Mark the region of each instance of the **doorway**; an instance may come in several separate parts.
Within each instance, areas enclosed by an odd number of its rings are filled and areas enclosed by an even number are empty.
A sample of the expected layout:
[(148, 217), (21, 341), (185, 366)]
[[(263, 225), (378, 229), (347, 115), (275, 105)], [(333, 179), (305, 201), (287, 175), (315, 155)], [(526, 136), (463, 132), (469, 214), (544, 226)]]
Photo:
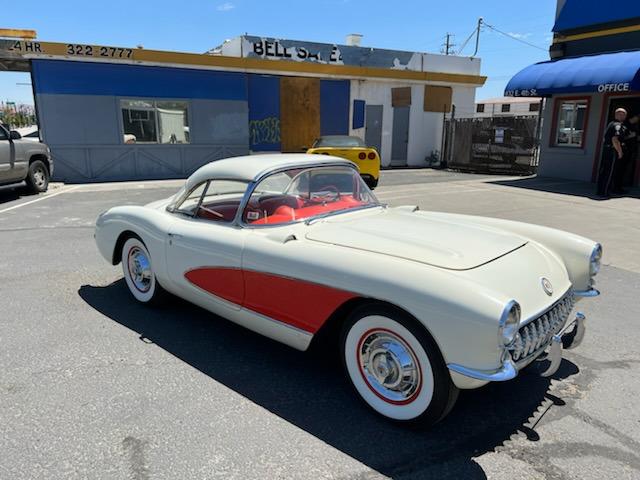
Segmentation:
[(365, 142), (367, 146), (374, 147), (381, 156), (381, 139), (382, 129), (383, 105), (366, 105), (365, 114)]
[[(631, 123), (630, 128), (636, 135), (640, 135), (640, 96), (626, 96), (622, 97), (612, 98), (609, 103), (605, 125), (605, 129), (609, 122), (614, 121), (615, 110), (618, 108), (625, 108), (628, 113), (628, 121), (634, 117), (638, 116), (638, 123)], [(630, 141), (630, 160), (626, 163), (623, 183), (623, 187), (636, 186), (640, 185), (640, 139)]]
[(320, 80), (316, 78), (296, 77), (281, 77), (280, 82), (280, 124), (281, 146), (282, 152), (295, 152), (299, 153), (312, 145), (314, 140), (320, 135)]
[(407, 162), (408, 139), (409, 133), (409, 122), (410, 106), (393, 107), (392, 147), (391, 166), (405, 166)]

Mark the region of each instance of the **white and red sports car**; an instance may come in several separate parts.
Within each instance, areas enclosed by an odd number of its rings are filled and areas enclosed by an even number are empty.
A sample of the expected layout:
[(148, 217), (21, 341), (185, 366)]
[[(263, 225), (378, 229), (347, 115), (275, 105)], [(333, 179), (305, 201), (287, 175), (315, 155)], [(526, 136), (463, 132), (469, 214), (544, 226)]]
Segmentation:
[(122, 206), (109, 209), (97, 218), (95, 237), (101, 254), (114, 265), (121, 262), (125, 279), (133, 296), (142, 303), (153, 302), (168, 291), (243, 326), (303, 351), (323, 329), (339, 329), (341, 354), (347, 374), (360, 397), (377, 412), (395, 421), (431, 424), (445, 416), (455, 402), (459, 389), (474, 389), (489, 382), (510, 380), (536, 359), (547, 358), (545, 376), (553, 374), (561, 361), (562, 349), (578, 346), (584, 334), (584, 315), (571, 313), (576, 299), (598, 295), (592, 284), (600, 264), (601, 246), (591, 240), (549, 228), (497, 219), (422, 211), (414, 207), (389, 207), (379, 202), (363, 182), (354, 163), (329, 156), (296, 154), (237, 157), (213, 162), (197, 170), (175, 196), (143, 206)]

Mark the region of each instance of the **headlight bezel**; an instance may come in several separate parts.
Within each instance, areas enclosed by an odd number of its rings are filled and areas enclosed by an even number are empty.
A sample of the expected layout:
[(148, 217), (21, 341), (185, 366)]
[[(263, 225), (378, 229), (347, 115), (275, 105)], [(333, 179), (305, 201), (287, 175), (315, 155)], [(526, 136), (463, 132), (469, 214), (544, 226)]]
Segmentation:
[(590, 277), (594, 277), (599, 273), (601, 266), (601, 262), (603, 250), (601, 244), (596, 243), (591, 253), (589, 261), (589, 269)]
[(519, 329), (521, 317), (521, 308), (518, 302), (512, 299), (505, 304), (499, 321), (498, 338), (501, 346), (505, 347), (509, 345), (514, 341)]

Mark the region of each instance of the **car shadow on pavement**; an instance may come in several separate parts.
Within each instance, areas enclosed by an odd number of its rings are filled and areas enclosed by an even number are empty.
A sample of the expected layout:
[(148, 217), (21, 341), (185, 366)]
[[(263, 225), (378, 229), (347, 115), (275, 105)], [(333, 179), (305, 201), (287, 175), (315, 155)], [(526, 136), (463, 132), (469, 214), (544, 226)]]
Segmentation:
[[(396, 425), (377, 416), (359, 401), (344, 375), (334, 352), (326, 348), (315, 348), (308, 352), (300, 352), (256, 334), (174, 297), (164, 307), (154, 309), (137, 303), (132, 299), (123, 279), (104, 287), (82, 286), (78, 293), (85, 302), (104, 315), (138, 334), (144, 343), (153, 343), (227, 387), (382, 474), (397, 479), (422, 478), (450, 478), (483, 479), (487, 476), (473, 458), (494, 450), (520, 431), (531, 441), (538, 441), (538, 434), (527, 425), (543, 404), (564, 405), (563, 401), (549, 393), (550, 380), (534, 375), (522, 375), (511, 382), (491, 384), (478, 390), (461, 392), (457, 405), (447, 418), (429, 430), (419, 431)], [(575, 375), (579, 371), (575, 365), (565, 359), (553, 379), (560, 379)]]
[(8, 202), (17, 200), (25, 196), (31, 195), (31, 193), (26, 191), (25, 187), (15, 187), (0, 187), (0, 204), (6, 203)]
[[(489, 181), (486, 183), (497, 185), (521, 188), (538, 191), (576, 196), (597, 200), (607, 200), (596, 194), (596, 185), (588, 182), (574, 181), (570, 180), (546, 177), (527, 177), (522, 179), (500, 180)], [(629, 188), (625, 194), (612, 194), (611, 198), (625, 197), (636, 198), (640, 198), (640, 188)]]

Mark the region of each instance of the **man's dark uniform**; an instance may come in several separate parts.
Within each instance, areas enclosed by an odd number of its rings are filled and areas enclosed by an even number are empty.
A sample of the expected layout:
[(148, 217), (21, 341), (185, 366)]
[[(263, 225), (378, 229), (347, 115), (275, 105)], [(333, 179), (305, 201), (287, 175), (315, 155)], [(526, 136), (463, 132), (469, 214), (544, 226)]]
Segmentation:
[(638, 128), (640, 125), (638, 122), (632, 123), (630, 121), (626, 121), (624, 125), (627, 129), (627, 133), (624, 139), (624, 145), (623, 149), (624, 155), (620, 161), (617, 161), (614, 170), (612, 185), (612, 193), (624, 193), (625, 180), (632, 164), (634, 163), (637, 154), (638, 142)]
[(621, 144), (624, 154), (625, 150), (625, 141), (629, 133), (628, 127), (624, 123), (616, 121), (612, 121), (606, 128), (604, 136), (604, 143), (602, 159), (600, 163), (598, 179), (598, 195), (608, 196), (614, 183), (614, 173), (616, 169), (616, 165), (619, 161), (618, 154), (613, 146), (612, 139), (616, 136)]

